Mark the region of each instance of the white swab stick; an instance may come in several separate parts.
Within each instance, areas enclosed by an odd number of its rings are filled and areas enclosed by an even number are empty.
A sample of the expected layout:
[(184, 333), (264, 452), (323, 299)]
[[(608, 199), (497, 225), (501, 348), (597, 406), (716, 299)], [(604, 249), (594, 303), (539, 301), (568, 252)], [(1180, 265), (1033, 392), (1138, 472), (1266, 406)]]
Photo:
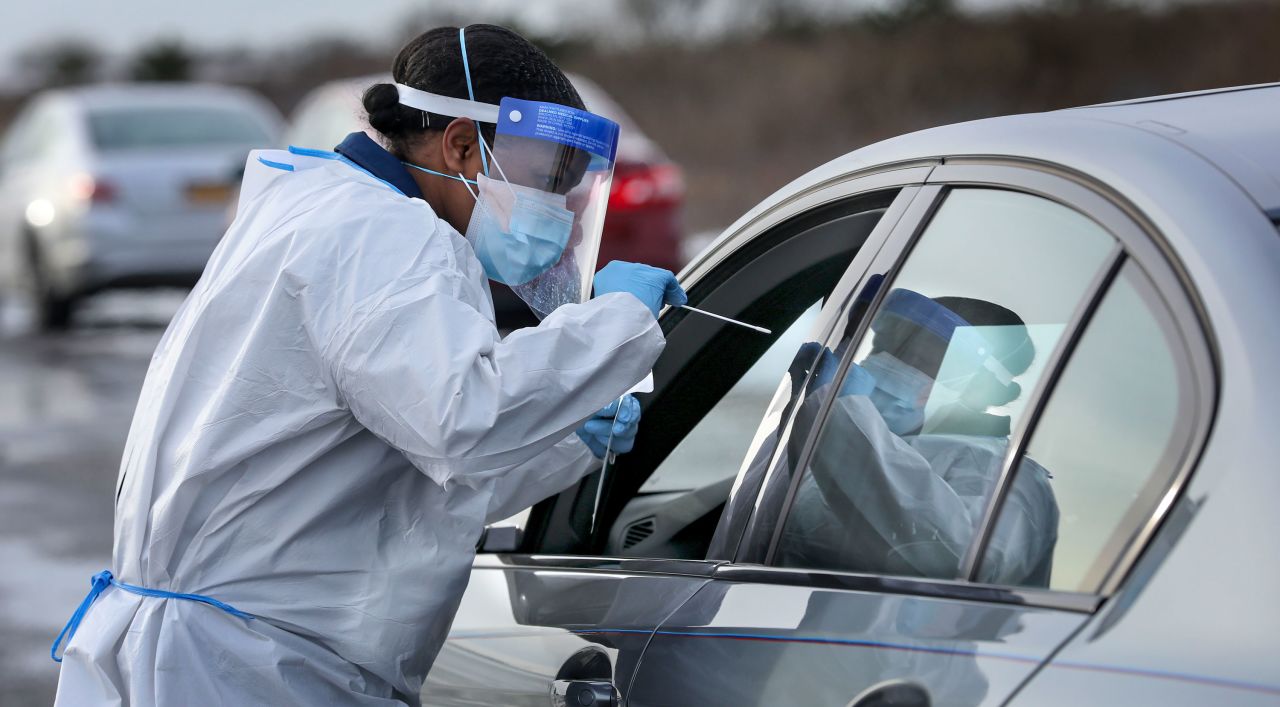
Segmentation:
[(761, 327), (736, 320), (704, 310), (698, 309), (688, 305), (681, 305), (680, 308), (694, 312), (726, 322), (750, 329), (765, 334), (772, 334), (771, 330)]

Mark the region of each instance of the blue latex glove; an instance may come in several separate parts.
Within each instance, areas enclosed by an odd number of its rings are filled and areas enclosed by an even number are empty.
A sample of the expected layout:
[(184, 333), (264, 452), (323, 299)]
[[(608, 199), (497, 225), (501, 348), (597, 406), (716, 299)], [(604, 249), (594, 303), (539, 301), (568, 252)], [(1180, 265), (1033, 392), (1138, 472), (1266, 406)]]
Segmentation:
[[(585, 422), (576, 432), (597, 459), (603, 459), (608, 448), (615, 453), (625, 453), (632, 450), (642, 412), (639, 403), (632, 395), (628, 394), (606, 406)], [(611, 429), (613, 436), (612, 447), (608, 447)]]
[(678, 306), (685, 304), (689, 299), (671, 271), (641, 264), (618, 261), (611, 261), (595, 275), (594, 284), (595, 295), (599, 296), (614, 292), (628, 292), (636, 297), (647, 306), (656, 318), (663, 304)]

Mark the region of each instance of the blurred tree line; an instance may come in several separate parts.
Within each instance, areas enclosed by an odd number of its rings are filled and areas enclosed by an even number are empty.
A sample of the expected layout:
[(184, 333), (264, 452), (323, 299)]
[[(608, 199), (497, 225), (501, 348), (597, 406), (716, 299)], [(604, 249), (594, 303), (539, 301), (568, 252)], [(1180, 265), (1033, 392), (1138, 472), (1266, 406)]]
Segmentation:
[[(789, 180), (823, 162), (870, 142), (925, 127), (1001, 114), (1046, 110), (1162, 93), (1280, 80), (1280, 1), (1252, 0), (1167, 4), (1154, 9), (1110, 0), (1046, 0), (1040, 5), (979, 13), (961, 11), (954, 0), (899, 0), (853, 13), (852, 4), (823, 0), (619, 0), (618, 32), (603, 35), (565, 22), (572, 32), (542, 34), (519, 12), (478, 18), (467, 0), (437, 0), (400, 23), (400, 35), (374, 46), (332, 36), (270, 51), (235, 49), (198, 52), (174, 40), (150, 44), (113, 64), (89, 43), (61, 40), (33, 49), (21, 61), (34, 89), (103, 80), (213, 80), (249, 86), (263, 93), (287, 114), (310, 89), (329, 80), (388, 71), (393, 54), (405, 40), (430, 27), (488, 20), (508, 25), (535, 40), (566, 68), (596, 80), (629, 112), (641, 128), (685, 168), (689, 183), (688, 220), (692, 230), (721, 227)], [(0, 97), (0, 124), (4, 123), (22, 96)], [(710, 32), (705, 16), (717, 9), (732, 22)]]

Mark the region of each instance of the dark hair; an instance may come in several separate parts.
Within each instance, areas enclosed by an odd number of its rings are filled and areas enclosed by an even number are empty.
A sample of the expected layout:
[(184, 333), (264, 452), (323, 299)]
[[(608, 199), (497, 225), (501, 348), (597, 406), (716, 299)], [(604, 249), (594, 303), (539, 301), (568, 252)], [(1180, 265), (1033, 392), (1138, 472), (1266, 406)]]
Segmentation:
[[(476, 101), (496, 104), (505, 96), (558, 103), (580, 109), (584, 107), (580, 96), (561, 70), (539, 49), (515, 32), (496, 25), (467, 25), (465, 32), (468, 64)], [(457, 98), (469, 98), (457, 27), (440, 27), (421, 34), (403, 47), (393, 61), (392, 76), (394, 81), (422, 90)], [(378, 83), (365, 90), (363, 104), (370, 126), (380, 134), (394, 153), (403, 158), (412, 144), (431, 131), (441, 131), (455, 118), (400, 105), (395, 87), (388, 83)], [(494, 125), (481, 123), (482, 134), (492, 142)]]

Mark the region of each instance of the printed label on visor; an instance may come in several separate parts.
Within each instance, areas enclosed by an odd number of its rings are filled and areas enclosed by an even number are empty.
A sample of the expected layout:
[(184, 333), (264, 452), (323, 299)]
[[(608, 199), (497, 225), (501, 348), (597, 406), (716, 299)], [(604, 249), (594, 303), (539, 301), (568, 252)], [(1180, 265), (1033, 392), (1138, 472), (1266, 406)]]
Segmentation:
[(619, 131), (619, 126), (612, 121), (589, 112), (558, 104), (524, 100), (507, 97), (501, 100), (497, 130), (498, 134), (543, 139), (586, 151), (612, 163), (616, 153)]

